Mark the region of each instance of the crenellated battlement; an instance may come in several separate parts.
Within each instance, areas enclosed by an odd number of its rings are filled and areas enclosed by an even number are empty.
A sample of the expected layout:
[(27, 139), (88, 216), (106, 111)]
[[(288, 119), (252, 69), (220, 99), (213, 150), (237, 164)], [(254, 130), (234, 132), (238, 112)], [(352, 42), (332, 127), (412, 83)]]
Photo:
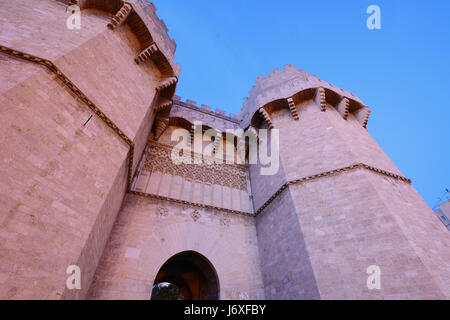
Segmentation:
[(204, 113), (212, 116), (220, 118), (224, 120), (230, 121), (234, 123), (239, 123), (240, 121), (239, 117), (237, 115), (233, 114), (228, 114), (224, 111), (220, 109), (216, 108), (214, 112), (211, 107), (207, 105), (203, 104), (200, 106), (196, 103), (198, 102), (188, 99), (187, 98), (184, 102), (180, 96), (175, 96), (174, 99), (174, 103), (175, 103), (180, 106), (189, 108), (190, 109)]
[[(365, 107), (364, 103), (355, 95), (318, 78), (318, 77), (303, 70), (298, 69), (292, 65), (287, 65), (281, 70), (277, 69), (270, 72), (268, 76), (260, 75), (256, 80), (247, 97), (239, 114), (243, 126), (245, 127), (249, 125), (254, 114), (260, 111), (261, 108), (277, 100), (285, 99), (288, 107), (293, 111), (292, 105), (294, 96), (304, 95), (307, 98), (316, 99), (321, 106), (323, 112), (326, 110), (325, 104), (328, 103), (337, 106), (345, 99), (352, 110), (356, 110)], [(293, 112), (294, 119), (298, 116)]]
[(157, 9), (153, 3), (145, 0), (136, 0), (136, 4), (142, 8), (146, 14), (152, 21), (154, 26), (153, 30), (160, 38), (165, 44), (173, 56), (177, 48), (176, 41), (169, 37), (168, 31), (169, 31), (163, 19), (160, 19), (156, 13)]
[(179, 105), (227, 120), (239, 123), (241, 128), (246, 128), (250, 125), (255, 114), (259, 114), (269, 125), (269, 127), (273, 127), (270, 113), (270, 109), (275, 105), (282, 105), (289, 109), (294, 119), (299, 120), (300, 118), (296, 106), (301, 103), (310, 99), (315, 101), (323, 112), (327, 111), (327, 105), (333, 105), (346, 121), (351, 112), (365, 129), (369, 120), (370, 110), (357, 96), (345, 90), (328, 83), (311, 74), (292, 65), (286, 65), (283, 70), (274, 70), (270, 72), (268, 76), (261, 75), (256, 79), (255, 84), (251, 89), (248, 97), (244, 102), (243, 107), (238, 115), (231, 114), (227, 116), (224, 110), (217, 109), (213, 112), (211, 107), (203, 104), (199, 107), (195, 101), (188, 99), (183, 102), (180, 96), (175, 96), (174, 100)]

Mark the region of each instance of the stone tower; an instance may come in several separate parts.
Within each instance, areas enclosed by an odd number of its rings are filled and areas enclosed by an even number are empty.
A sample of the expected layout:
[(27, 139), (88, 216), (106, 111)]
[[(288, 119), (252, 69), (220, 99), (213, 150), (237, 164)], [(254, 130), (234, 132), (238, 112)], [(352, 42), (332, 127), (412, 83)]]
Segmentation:
[[(154, 285), (168, 281), (177, 286), (184, 297), (192, 299), (450, 299), (450, 235), (403, 175), (367, 132), (370, 109), (357, 97), (292, 66), (258, 77), (239, 115), (227, 115), (222, 111), (174, 96), (180, 69), (174, 62), (175, 45), (151, 3), (143, 0), (82, 0), (78, 1), (52, 0), (13, 0), (0, 2), (0, 129), (0, 285), (0, 299), (149, 299)], [(273, 137), (279, 132), (279, 167), (274, 175), (261, 175), (262, 164), (240, 163), (217, 163), (194, 148), (188, 155), (194, 159), (202, 157), (203, 163), (177, 164), (173, 161), (174, 134), (181, 130), (189, 135), (188, 145), (199, 141), (202, 147), (213, 146), (214, 154), (226, 157), (246, 144), (226, 131), (243, 129), (256, 139), (263, 128)], [(80, 266), (82, 283), (80, 290), (66, 288), (67, 266)], [(66, 8), (74, 2), (81, 10), (81, 29), (68, 30), (65, 22), (75, 7)], [(381, 270), (381, 288), (370, 290), (367, 282), (371, 265)], [(213, 129), (213, 145), (202, 140)]]
[[(68, 7), (70, 1), (38, 0), (0, 1), (0, 111), (1, 115), (0, 192), (0, 298), (31, 299), (84, 298), (86, 294), (121, 204), (144, 148), (157, 110), (163, 109), (171, 103), (179, 73), (179, 66), (174, 64), (175, 42), (168, 38), (165, 24), (156, 17), (154, 5), (146, 1), (96, 0), (81, 0), (77, 2), (78, 7)], [(81, 290), (66, 290), (67, 268), (71, 265), (78, 265), (82, 271)], [(68, 29), (66, 21), (81, 8), (81, 29)]]
[[(268, 77), (258, 77), (241, 112), (242, 126), (252, 125), (280, 130), (280, 148), (281, 167), (276, 177), (258, 175), (258, 166), (250, 166), (249, 171), (255, 211), (259, 251), (266, 298), (301, 299), (364, 299), (433, 299), (450, 297), (450, 256), (448, 232), (439, 223), (428, 206), (370, 135), (366, 129), (371, 111), (353, 94), (329, 84), (292, 66), (286, 66), (284, 70), (272, 71)], [(370, 266), (379, 266), (382, 276), (381, 290), (367, 290), (367, 270)], [(256, 117), (259, 112), (264, 117)]]

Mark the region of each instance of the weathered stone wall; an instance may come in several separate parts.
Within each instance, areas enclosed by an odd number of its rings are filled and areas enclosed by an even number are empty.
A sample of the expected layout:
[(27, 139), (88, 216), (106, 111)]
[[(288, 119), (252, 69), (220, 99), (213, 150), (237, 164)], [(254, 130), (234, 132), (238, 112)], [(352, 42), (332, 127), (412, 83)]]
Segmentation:
[[(323, 178), (290, 187), (297, 211), (298, 221), (302, 228), (304, 239), (322, 299), (431, 299), (444, 298), (443, 294), (428, 268), (423, 262), (420, 255), (415, 249), (415, 245), (403, 231), (396, 218), (404, 213), (390, 210), (377, 192), (377, 187), (371, 183), (371, 179), (385, 179), (363, 169), (353, 171)], [(368, 290), (367, 285), (367, 268), (372, 265), (379, 266), (381, 271), (381, 290)], [(421, 213), (427, 215), (426, 210)]]
[[(250, 299), (264, 299), (264, 291), (259, 264), (258, 246), (254, 221), (252, 217), (227, 213), (217, 210), (201, 209), (186, 205), (127, 194), (120, 214), (112, 232), (110, 240), (98, 269), (89, 294), (89, 299), (149, 299), (156, 275), (164, 263), (174, 255), (184, 251), (195, 251), (206, 257), (216, 269), (220, 284), (220, 299), (239, 299), (239, 294), (246, 293)], [(126, 257), (128, 249), (139, 254)], [(195, 216), (194, 211), (200, 216)]]
[[(66, 269), (69, 265), (76, 264), (97, 217), (106, 204), (108, 192), (116, 182), (123, 186), (127, 179), (115, 181), (121, 167), (127, 166), (128, 146), (109, 128), (104, 125), (100, 119), (94, 117), (86, 127), (82, 126), (91, 114), (85, 106), (73, 98), (60, 83), (54, 80), (47, 70), (43, 69), (0, 96), (2, 107), (0, 111), (1, 115), (2, 166), (1, 175), (2, 221), (0, 230), (2, 257), (0, 261), (3, 282), (0, 291), (2, 298), (59, 298), (65, 287)], [(36, 67), (28, 62), (15, 63), (17, 73), (28, 72)], [(98, 234), (99, 238), (105, 238), (109, 230), (103, 230), (104, 234)], [(86, 267), (95, 268), (95, 264)]]
[(310, 260), (309, 253), (306, 247), (302, 227), (300, 226), (291, 194), (289, 190), (285, 190), (261, 213), (256, 218), (256, 224), (257, 230), (259, 251), (266, 298), (272, 300), (311, 300), (320, 299), (320, 295)]
[(450, 234), (443, 224), (437, 219), (430, 208), (413, 187), (412, 185), (401, 183), (393, 179), (382, 177), (378, 175), (371, 174), (369, 177), (378, 194), (395, 219), (399, 227), (414, 249), (417, 255), (425, 266), (437, 285), (446, 297), (450, 300)]

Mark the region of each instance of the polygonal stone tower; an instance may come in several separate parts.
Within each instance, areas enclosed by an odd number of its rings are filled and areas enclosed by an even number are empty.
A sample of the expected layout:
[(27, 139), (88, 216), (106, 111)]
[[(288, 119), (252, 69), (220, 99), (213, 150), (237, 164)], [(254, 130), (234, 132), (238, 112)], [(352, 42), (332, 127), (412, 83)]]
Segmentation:
[[(430, 209), (413, 188), (409, 179), (405, 178), (366, 130), (370, 111), (357, 97), (292, 66), (286, 66), (284, 70), (272, 71), (268, 77), (258, 77), (241, 113), (243, 128), (249, 125), (279, 130), (281, 168), (276, 176), (259, 176), (259, 165), (250, 165), (250, 178), (256, 218), (258, 241), (266, 298), (296, 299), (315, 298), (329, 299), (390, 298), (430, 299), (450, 297), (450, 263), (449, 234), (437, 220)], [(381, 290), (369, 290), (366, 283), (369, 276), (366, 272), (371, 265), (381, 269)]]
[[(97, 0), (63, 1), (43, 0), (38, 1), (14, 0), (0, 2), (0, 142), (0, 299), (36, 299), (81, 298), (85, 297), (114, 222), (142, 154), (157, 110), (170, 106), (179, 73), (179, 66), (174, 63), (175, 44), (168, 36), (164, 23), (157, 18), (153, 4), (142, 0)], [(81, 290), (68, 290), (66, 286), (67, 268), (72, 265), (78, 265), (82, 272)], [(68, 19), (81, 10), (80, 29), (66, 27)]]

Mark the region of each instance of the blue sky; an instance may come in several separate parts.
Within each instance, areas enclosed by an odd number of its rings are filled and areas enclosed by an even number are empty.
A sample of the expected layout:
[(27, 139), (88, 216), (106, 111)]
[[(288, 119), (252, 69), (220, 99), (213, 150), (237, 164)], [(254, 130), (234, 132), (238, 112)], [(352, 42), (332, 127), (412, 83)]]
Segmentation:
[[(177, 95), (236, 114), (258, 75), (266, 75), (272, 70), (291, 64), (359, 96), (372, 110), (368, 130), (405, 175), (413, 180), (414, 186), (431, 207), (450, 185), (448, 127), (450, 115), (450, 1), (397, 0), (381, 1), (348, 0), (344, 1), (327, 0), (319, 1), (289, 0), (229, 0), (225, 1), (199, 0), (154, 0), (158, 15), (168, 24), (170, 36), (177, 41), (176, 62), (181, 64), (182, 70)], [(381, 8), (382, 30), (368, 30), (366, 8), (373, 3)]]

